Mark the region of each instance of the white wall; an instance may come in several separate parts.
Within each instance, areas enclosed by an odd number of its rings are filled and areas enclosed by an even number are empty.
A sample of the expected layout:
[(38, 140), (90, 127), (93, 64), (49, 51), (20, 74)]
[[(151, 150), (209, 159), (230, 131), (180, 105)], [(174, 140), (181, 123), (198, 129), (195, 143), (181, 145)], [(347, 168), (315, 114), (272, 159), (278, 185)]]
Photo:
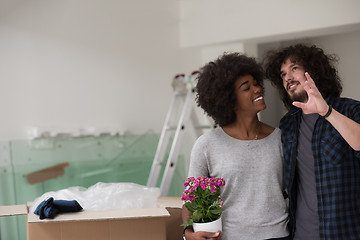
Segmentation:
[(249, 1), (241, 0), (215, 1), (199, 0), (195, 1), (183, 0), (179, 1), (159, 0), (144, 1), (136, 0), (0, 0), (0, 107), (1, 111), (0, 126), (0, 139), (14, 139), (27, 138), (31, 129), (78, 133), (83, 129), (102, 131), (130, 131), (142, 133), (150, 129), (160, 133), (172, 94), (171, 81), (176, 73), (189, 73), (226, 51), (242, 51), (251, 56), (259, 57), (258, 44), (269, 44), (290, 41), (297, 38), (312, 38), (330, 51), (347, 57), (341, 57), (340, 74), (344, 80), (344, 96), (358, 98), (356, 90), (360, 88), (357, 78), (357, 65), (356, 58), (359, 54), (360, 11), (360, 2), (356, 0), (337, 0), (299, 1), (279, 0), (273, 1), (263, 0)]
[[(150, 129), (159, 132), (163, 124), (172, 94), (171, 81), (174, 75), (183, 72), (187, 73), (197, 69), (201, 60), (200, 50), (196, 48), (179, 49), (179, 6), (177, 1), (159, 0), (146, 1), (132, 0), (110, 1), (88, 0), (29, 0), (27, 1), (16, 1), (16, 5), (7, 7), (8, 11), (1, 12), (0, 17), (0, 139), (18, 139), (27, 138), (34, 127), (42, 131), (79, 133), (80, 129), (100, 131), (129, 131), (143, 133)], [(1, 1), (0, 5), (7, 3), (11, 6), (11, 1)]]
[(339, 59), (338, 66), (338, 71), (343, 84), (343, 89), (342, 96), (356, 99), (360, 101), (360, 81), (359, 79), (360, 77), (358, 73), (360, 67), (359, 63), (360, 49), (360, 31), (356, 31), (337, 35), (332, 35), (321, 37), (311, 39), (312, 42), (317, 45), (322, 47), (327, 53), (333, 53), (337, 55)]
[(212, 1), (204, 0), (194, 0), (196, 1), (183, 0), (180, 5), (181, 15), (180, 32), (181, 30), (181, 46), (199, 46), (213, 44), (217, 44), (222, 42), (252, 40), (254, 39), (266, 41), (282, 40), (290, 34), (292, 37), (315, 36), (337, 32), (345, 31), (352, 28), (359, 28), (360, 18), (360, 1), (354, 0), (304, 0), (300, 1), (288, 0), (256, 0), (252, 1), (244, 0), (216, 0)]

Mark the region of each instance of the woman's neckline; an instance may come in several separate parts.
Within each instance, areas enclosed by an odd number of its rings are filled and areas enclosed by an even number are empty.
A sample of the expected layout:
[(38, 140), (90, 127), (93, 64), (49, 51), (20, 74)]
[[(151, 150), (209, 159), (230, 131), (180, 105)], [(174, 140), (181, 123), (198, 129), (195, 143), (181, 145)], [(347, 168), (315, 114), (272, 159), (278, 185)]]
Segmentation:
[[(273, 134), (275, 133), (277, 128), (274, 128), (271, 133), (264, 137), (265, 138), (252, 139), (239, 139), (230, 135), (226, 133), (222, 127), (217, 127), (222, 130), (220, 131), (228, 137), (235, 140), (245, 142), (259, 141), (264, 140), (268, 138)], [(254, 137), (256, 138), (256, 136)]]

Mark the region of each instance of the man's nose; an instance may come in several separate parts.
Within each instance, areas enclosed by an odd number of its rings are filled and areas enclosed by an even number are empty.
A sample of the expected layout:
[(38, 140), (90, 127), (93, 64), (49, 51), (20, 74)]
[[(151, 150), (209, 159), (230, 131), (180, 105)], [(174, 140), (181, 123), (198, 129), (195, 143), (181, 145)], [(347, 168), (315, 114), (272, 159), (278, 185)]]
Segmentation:
[(284, 79), (285, 79), (286, 82), (289, 82), (293, 80), (293, 74), (292, 76), (291, 72), (290, 72), (286, 74)]

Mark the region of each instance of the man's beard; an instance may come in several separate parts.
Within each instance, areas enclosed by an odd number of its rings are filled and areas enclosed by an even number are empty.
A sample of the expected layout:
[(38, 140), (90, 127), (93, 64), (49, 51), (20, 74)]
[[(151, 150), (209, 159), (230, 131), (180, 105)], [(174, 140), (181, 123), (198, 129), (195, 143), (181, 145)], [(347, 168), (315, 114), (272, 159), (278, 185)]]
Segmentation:
[(304, 90), (298, 93), (292, 93), (294, 94), (290, 95), (290, 99), (293, 101), (297, 101), (305, 103), (307, 102), (308, 98), (307, 92)]

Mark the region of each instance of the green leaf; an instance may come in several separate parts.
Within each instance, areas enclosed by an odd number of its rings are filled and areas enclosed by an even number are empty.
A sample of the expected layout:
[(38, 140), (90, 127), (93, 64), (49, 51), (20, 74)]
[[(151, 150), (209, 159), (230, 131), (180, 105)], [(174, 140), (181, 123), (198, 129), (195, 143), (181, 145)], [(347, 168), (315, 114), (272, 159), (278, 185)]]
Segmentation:
[(184, 223), (179, 226), (181, 226), (186, 227), (194, 225), (192, 224), (194, 223), (192, 218), (190, 216), (189, 219)]
[(199, 205), (194, 202), (187, 202), (186, 201), (185, 206), (189, 211), (193, 213), (194, 212), (200, 207), (197, 206)]
[(200, 220), (203, 216), (203, 214), (198, 210), (197, 210), (193, 213), (192, 218), (194, 222), (199, 222)]
[(210, 211), (212, 214), (216, 214), (217, 215), (222, 213), (223, 209), (219, 208), (214, 209), (210, 210)]

